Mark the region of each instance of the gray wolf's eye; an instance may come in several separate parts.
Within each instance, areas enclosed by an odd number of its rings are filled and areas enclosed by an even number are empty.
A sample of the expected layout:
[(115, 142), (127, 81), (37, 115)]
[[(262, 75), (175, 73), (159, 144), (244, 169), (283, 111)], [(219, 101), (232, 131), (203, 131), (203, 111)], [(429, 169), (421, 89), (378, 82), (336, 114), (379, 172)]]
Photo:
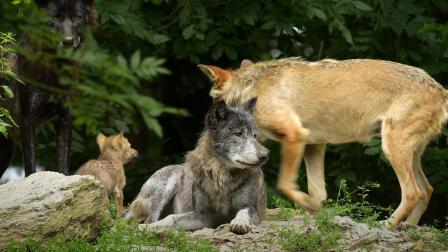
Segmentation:
[(242, 133), (241, 131), (237, 131), (239, 132), (235, 132), (234, 135), (238, 137), (241, 137)]

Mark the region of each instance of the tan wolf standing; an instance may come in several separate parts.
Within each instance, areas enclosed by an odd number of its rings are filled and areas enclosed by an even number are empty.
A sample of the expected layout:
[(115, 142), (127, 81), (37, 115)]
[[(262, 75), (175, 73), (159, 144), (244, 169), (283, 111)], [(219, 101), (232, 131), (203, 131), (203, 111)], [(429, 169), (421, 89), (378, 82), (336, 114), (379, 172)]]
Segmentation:
[[(327, 197), (324, 178), (324, 152), (327, 143), (336, 144), (359, 141), (369, 141), (373, 136), (382, 135), (382, 148), (398, 178), (401, 190), (401, 203), (386, 222), (386, 226), (393, 227), (403, 221), (407, 224), (416, 225), (426, 209), (433, 190), (422, 170), (420, 161), (422, 153), (430, 139), (441, 132), (442, 127), (447, 118), (447, 104), (448, 92), (424, 71), (418, 68), (388, 61), (361, 59), (339, 61), (327, 59), (315, 62), (302, 61), (299, 57), (254, 63), (245, 59), (238, 70), (225, 70), (215, 66), (205, 65), (197, 66), (214, 82), (210, 94), (215, 100), (222, 99), (233, 107), (257, 96), (258, 100), (254, 114), (257, 124), (264, 136), (282, 142), (281, 161), (277, 187), (288, 197), (305, 209), (312, 212), (316, 211), (320, 208)], [(308, 194), (298, 190), (296, 182), (302, 155), (305, 160), (308, 184)]]
[(128, 140), (121, 133), (107, 137), (100, 133), (97, 135), (97, 143), (100, 149), (100, 154), (98, 159), (88, 161), (80, 167), (76, 173), (78, 175), (91, 175), (102, 182), (105, 188), (105, 192), (108, 199), (112, 194), (114, 197), (114, 201), (117, 215), (122, 216), (124, 212), (123, 203), (123, 190), (126, 183), (126, 179), (124, 171), (124, 165), (136, 158), (138, 154), (136, 150), (132, 148)]

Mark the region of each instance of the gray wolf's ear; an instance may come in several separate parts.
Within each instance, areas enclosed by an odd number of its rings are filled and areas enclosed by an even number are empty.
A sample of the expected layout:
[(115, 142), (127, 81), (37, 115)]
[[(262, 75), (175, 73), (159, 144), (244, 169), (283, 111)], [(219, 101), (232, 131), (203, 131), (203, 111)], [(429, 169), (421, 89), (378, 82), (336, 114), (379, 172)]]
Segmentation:
[(224, 120), (227, 118), (228, 114), (228, 109), (224, 101), (222, 100), (221, 100), (213, 104), (207, 116), (207, 126), (212, 127), (210, 128), (215, 128), (219, 122)]
[(243, 59), (240, 65), (240, 67), (244, 67), (254, 64), (254, 62), (248, 59), (244, 59), (244, 61)]
[(245, 103), (240, 106), (243, 109), (247, 111), (252, 114), (256, 104), (258, 97), (255, 97), (251, 99)]

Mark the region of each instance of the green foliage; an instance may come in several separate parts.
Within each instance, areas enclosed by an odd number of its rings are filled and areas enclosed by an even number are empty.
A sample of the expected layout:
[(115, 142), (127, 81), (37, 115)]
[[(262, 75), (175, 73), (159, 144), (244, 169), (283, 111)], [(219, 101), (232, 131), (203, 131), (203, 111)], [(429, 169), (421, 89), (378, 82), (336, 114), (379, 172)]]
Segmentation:
[(349, 191), (346, 180), (341, 180), (336, 200), (328, 200), (328, 208), (332, 208), (334, 212), (338, 215), (348, 216), (359, 222), (363, 222), (371, 225), (375, 225), (383, 218), (389, 217), (392, 213), (392, 208), (379, 206), (372, 204), (369, 198), (371, 191), (380, 189), (380, 184), (376, 182), (367, 182), (353, 190)]
[(15, 251), (49, 251), (53, 252), (66, 251), (70, 252), (85, 251), (145, 251), (150, 248), (155, 249), (156, 246), (162, 246), (175, 251), (216, 251), (209, 241), (205, 241), (190, 239), (186, 238), (186, 233), (182, 231), (168, 231), (159, 233), (139, 230), (137, 223), (127, 223), (121, 219), (117, 219), (113, 228), (105, 228), (101, 233), (94, 243), (83, 238), (68, 240), (61, 235), (57, 235), (53, 238), (49, 239), (41, 244), (30, 237), (24, 242), (11, 245), (5, 250), (10, 252)]
[[(18, 80), (19, 79), (14, 73), (10, 62), (7, 57), (13, 53), (14, 53), (13, 46), (15, 42), (14, 36), (11, 32), (6, 33), (0, 32), (0, 80), (6, 80), (5, 83), (10, 79)], [(8, 110), (7, 101), (12, 99), (14, 96), (13, 92), (10, 86), (6, 85), (3, 81), (0, 84), (0, 133), (6, 137), (8, 136), (7, 128), (13, 126), (17, 126), (11, 115), (10, 111)]]
[[(122, 129), (131, 132), (144, 160), (127, 170), (129, 181), (126, 199), (133, 198), (146, 178), (156, 169), (169, 163), (178, 162), (185, 152), (193, 148), (202, 126), (203, 117), (210, 103), (208, 95), (210, 84), (194, 66), (198, 63), (213, 64), (225, 67), (238, 67), (241, 60), (247, 58), (257, 61), (280, 57), (301, 56), (308, 60), (359, 58), (374, 58), (395, 61), (419, 67), (427, 71), (441, 84), (448, 84), (448, 25), (446, 21), (448, 4), (443, 0), (421, 1), (404, 0), (386, 1), (358, 0), (213, 1), (195, 0), (138, 0), (134, 1), (116, 0), (95, 0), (94, 4), (98, 13), (99, 23), (88, 40), (88, 47), (78, 52), (58, 50), (54, 57), (70, 61), (85, 60), (76, 79), (68, 63), (60, 72), (72, 95), (68, 104), (74, 111), (76, 123), (73, 162), (74, 167), (95, 155), (94, 134), (99, 131), (109, 134)], [(371, 201), (387, 206), (398, 202), (399, 188), (393, 171), (382, 153), (380, 140), (376, 138), (366, 144), (330, 145), (326, 154), (327, 190), (330, 198), (336, 197), (341, 180), (345, 179), (349, 187), (355, 188), (368, 181), (379, 181), (382, 186), (370, 196)], [(0, 1), (0, 30), (20, 34), (24, 33), (36, 40), (52, 40), (54, 34), (43, 28), (46, 15), (35, 10), (29, 0), (15, 1)], [(435, 191), (436, 198), (448, 191), (448, 156), (446, 139), (448, 132), (445, 128), (442, 136), (431, 143), (423, 157), (423, 167)], [(45, 129), (40, 138), (39, 161), (54, 170), (53, 129)], [(279, 160), (279, 146), (273, 146), (269, 165), (265, 167), (266, 179), (271, 186), (275, 184)], [(306, 191), (306, 180), (302, 169), (299, 182)], [(190, 118), (177, 117), (186, 111), (173, 108), (188, 108)]]
[[(331, 219), (335, 216), (334, 212), (327, 209), (322, 209), (315, 218), (317, 230), (306, 229), (305, 232), (300, 231), (296, 228), (291, 227), (280, 229), (278, 243), (287, 251), (326, 251), (331, 248), (336, 249), (338, 240), (341, 238), (342, 233), (340, 227), (333, 223)], [(311, 221), (309, 219), (305, 219), (305, 226), (307, 221)]]
[[(299, 214), (304, 219), (304, 224), (279, 229), (278, 235), (273, 240), (273, 242), (279, 244), (287, 251), (342, 251), (345, 246), (341, 228), (333, 222), (334, 216), (348, 216), (361, 223), (366, 223), (370, 226), (379, 226), (379, 220), (383, 218), (383, 215), (390, 216), (392, 209), (379, 206), (372, 204), (367, 201), (368, 194), (375, 190), (379, 190), (379, 183), (368, 183), (353, 190), (349, 189), (345, 180), (342, 180), (336, 200), (328, 202), (318, 214), (314, 216), (304, 213)], [(418, 241), (424, 244), (425, 248), (429, 248), (433, 251), (439, 251), (446, 250), (448, 246), (448, 225), (447, 224), (441, 229), (437, 229), (432, 226), (428, 226), (405, 229), (408, 236), (416, 242)], [(284, 220), (275, 215), (272, 219), (277, 220)], [(274, 202), (282, 202), (275, 198)], [(284, 215), (281, 210), (279, 216)], [(357, 199), (360, 202), (352, 202)], [(290, 212), (295, 210), (289, 208)], [(364, 248), (369, 250), (369, 246)], [(284, 204), (280, 203), (279, 207)], [(317, 228), (309, 228), (314, 226)]]
[(288, 220), (292, 218), (296, 212), (294, 208), (294, 205), (289, 201), (282, 197), (276, 196), (274, 196), (271, 201), (274, 204), (270, 207), (272, 207), (280, 209), (280, 213), (279, 214), (272, 217), (269, 219), (276, 220)]
[(204, 240), (199, 240), (195, 241), (187, 238), (185, 231), (179, 230), (181, 231), (168, 231), (162, 234), (163, 245), (170, 249), (177, 251), (183, 251), (187, 252), (190, 251), (218, 251), (211, 243), (210, 241)]

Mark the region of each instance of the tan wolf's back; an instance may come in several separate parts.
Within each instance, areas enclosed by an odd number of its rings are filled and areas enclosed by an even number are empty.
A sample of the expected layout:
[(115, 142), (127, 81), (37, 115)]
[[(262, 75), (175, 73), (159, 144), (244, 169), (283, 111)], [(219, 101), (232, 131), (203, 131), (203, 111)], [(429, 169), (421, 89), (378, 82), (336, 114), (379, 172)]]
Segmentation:
[(324, 60), (316, 62), (309, 62), (292, 58), (258, 63), (232, 71), (232, 77), (223, 89), (222, 98), (228, 102), (240, 103), (251, 97), (258, 96), (259, 100), (255, 114), (255, 118), (261, 118), (266, 109), (284, 107), (295, 111), (304, 127), (310, 129), (311, 134), (309, 139), (309, 143), (337, 143), (357, 141), (366, 141), (379, 132), (374, 132), (381, 120), (388, 114), (399, 113), (400, 117), (424, 106), (432, 106), (428, 111), (438, 110), (441, 122), (446, 119), (446, 107), (447, 91), (424, 71), (418, 68), (388, 61), (363, 59), (339, 61), (333, 60)]

